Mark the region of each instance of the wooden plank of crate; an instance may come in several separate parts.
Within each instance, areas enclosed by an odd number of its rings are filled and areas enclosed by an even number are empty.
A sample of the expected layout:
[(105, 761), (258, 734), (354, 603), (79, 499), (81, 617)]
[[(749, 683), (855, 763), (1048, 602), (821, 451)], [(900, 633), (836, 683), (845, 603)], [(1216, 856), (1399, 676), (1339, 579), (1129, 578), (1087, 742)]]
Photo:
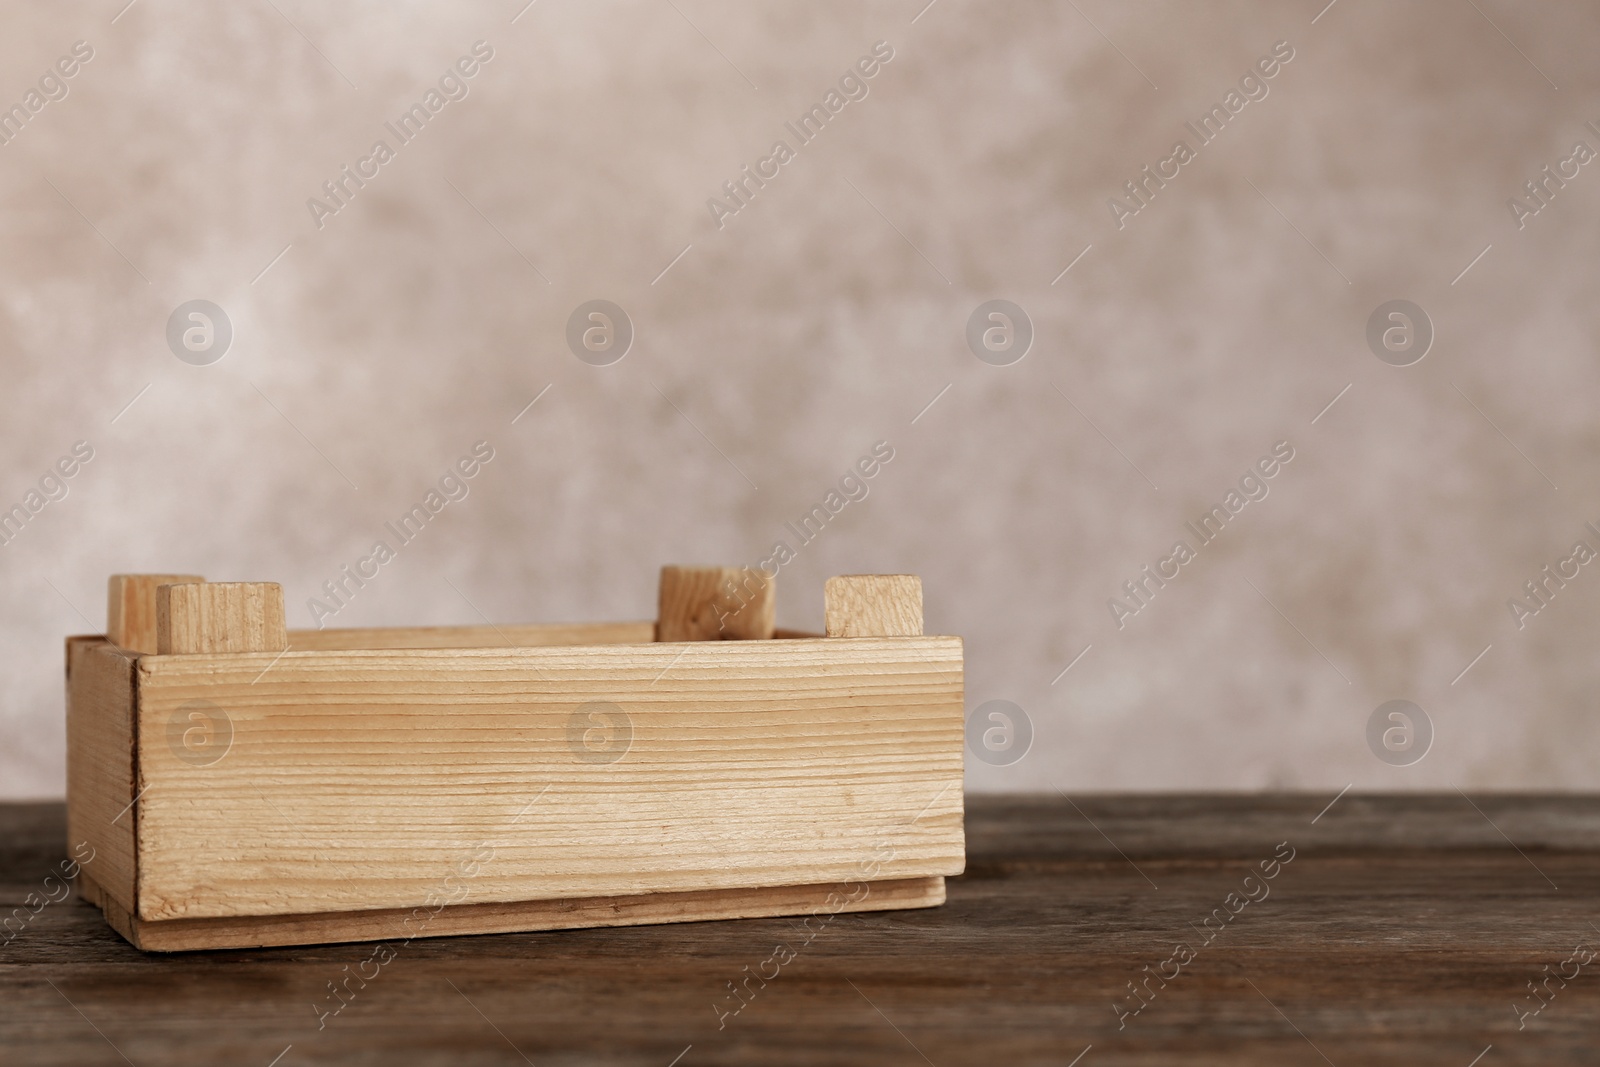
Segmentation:
[[(962, 814), (962, 651), (958, 637), (929, 637), (556, 648), (321, 652), (141, 658), (138, 763), (148, 791), (140, 803), (137, 916), (155, 920), (415, 906), (473, 847), (490, 842), (497, 857), (474, 881), (475, 900), (514, 901), (817, 883), (859, 877), (900, 879), (958, 874), (964, 866)], [(190, 750), (179, 739), (197, 706), (231, 747)]]
[(774, 630), (775, 606), (773, 577), (758, 568), (702, 566), (664, 566), (660, 574), (657, 640), (664, 642), (695, 641), (726, 639), (771, 639)]
[(274, 582), (201, 583), (159, 585), (156, 590), (157, 652), (162, 655), (278, 651), (288, 648), (282, 587)]
[(109, 577), (108, 585), (107, 640), (127, 650), (152, 654), (157, 652), (156, 619), (156, 590), (159, 585), (203, 582), (203, 578), (193, 575), (165, 574), (120, 574)]
[(825, 585), (825, 628), (827, 637), (918, 636), (923, 633), (923, 605), (921, 579), (916, 575), (844, 575), (830, 578)]
[(79, 875), (80, 895), (103, 909), (109, 924), (131, 943), (145, 951), (182, 951), (384, 940), (396, 948), (413, 938), (784, 916), (815, 915), (935, 907), (945, 902), (945, 879), (940, 877), (746, 889), (715, 890), (558, 900), (448, 904), (427, 907), (276, 916), (181, 919), (153, 922), (140, 919), (100, 891), (86, 872)]
[(103, 888), (126, 909), (134, 907), (136, 860), (135, 842), (137, 778), (134, 735), (137, 654), (97, 637), (75, 637), (67, 639), (67, 854), (80, 857), (86, 854), (78, 847), (86, 843), (92, 850), (90, 864)]
[(655, 641), (655, 621), (616, 623), (556, 624), (518, 624), (401, 628), (361, 628), (288, 631), (289, 648), (294, 650), (414, 649), (433, 648), (515, 647), (611, 644), (646, 644)]

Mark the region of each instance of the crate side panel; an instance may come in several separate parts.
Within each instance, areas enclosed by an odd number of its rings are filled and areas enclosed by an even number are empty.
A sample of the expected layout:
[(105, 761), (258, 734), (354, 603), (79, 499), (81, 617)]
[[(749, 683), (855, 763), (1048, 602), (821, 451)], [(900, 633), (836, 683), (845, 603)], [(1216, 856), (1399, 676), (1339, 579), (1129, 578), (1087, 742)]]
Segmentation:
[(137, 658), (99, 637), (73, 637), (67, 641), (67, 750), (68, 854), (90, 871), (104, 891), (128, 910), (134, 908), (136, 859), (135, 842), (137, 779), (134, 732)]
[(933, 637), (552, 648), (268, 653), (144, 658), (139, 764), (150, 790), (139, 806), (139, 918), (152, 920), (410, 907), (443, 901), (520, 901), (951, 875), (962, 871), (962, 657), (960, 639)]

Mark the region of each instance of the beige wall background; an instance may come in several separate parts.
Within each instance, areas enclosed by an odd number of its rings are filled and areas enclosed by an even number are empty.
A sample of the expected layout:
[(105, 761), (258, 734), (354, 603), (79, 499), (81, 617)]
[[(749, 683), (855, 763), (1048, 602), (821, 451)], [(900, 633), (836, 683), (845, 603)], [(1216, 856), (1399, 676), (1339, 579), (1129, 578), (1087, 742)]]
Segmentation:
[[(332, 620), (338, 626), (650, 618), (661, 563), (761, 561), (781, 539), (799, 551), (778, 577), (782, 624), (819, 628), (822, 582), (835, 572), (912, 571), (924, 576), (928, 631), (965, 636), (969, 706), (1010, 699), (1032, 720), (1033, 747), (1009, 767), (968, 760), (971, 789), (1591, 789), (1598, 786), (1600, 565), (1587, 565), (1519, 628), (1507, 601), (1600, 526), (1596, 268), (1600, 164), (1581, 166), (1521, 228), (1506, 202), (1583, 142), (1600, 150), (1600, 18), (1591, 4), (1470, 3), (975, 3), (968, 0), (752, 5), (683, 0), (351, 4), (110, 2), (9, 6), (0, 38), (0, 105), (18, 103), (79, 40), (94, 54), (0, 151), (0, 507), (11, 507), (79, 440), (94, 456), (0, 553), (0, 795), (43, 798), (63, 793), (62, 636), (101, 630), (108, 573), (173, 570), (284, 583), (293, 626), (312, 625), (307, 603), (480, 439), (494, 460)], [(1107, 603), (1280, 440), (1295, 458), (1121, 629)], [(321, 229), (305, 205), (481, 39), (494, 58)], [(757, 160), (879, 40), (894, 58), (720, 230), (705, 201)], [(1107, 200), (1171, 147), (1280, 40), (1294, 58), (1121, 229)], [(963, 337), (975, 307), (997, 297), (1023, 307), (1036, 333), (1027, 357), (1007, 367), (979, 362)], [(620, 363), (590, 367), (566, 348), (567, 317), (591, 298), (623, 306), (636, 336)], [(180, 362), (164, 336), (173, 309), (197, 297), (223, 307), (235, 334), (225, 358), (207, 367)], [(1367, 347), (1367, 317), (1393, 298), (1420, 304), (1436, 332), (1425, 359), (1396, 368)], [(1425, 759), (1393, 767), (1368, 748), (1368, 717), (1391, 698), (1415, 701), (1436, 733)], [(878, 440), (895, 452), (869, 489), (803, 548), (786, 532)]]

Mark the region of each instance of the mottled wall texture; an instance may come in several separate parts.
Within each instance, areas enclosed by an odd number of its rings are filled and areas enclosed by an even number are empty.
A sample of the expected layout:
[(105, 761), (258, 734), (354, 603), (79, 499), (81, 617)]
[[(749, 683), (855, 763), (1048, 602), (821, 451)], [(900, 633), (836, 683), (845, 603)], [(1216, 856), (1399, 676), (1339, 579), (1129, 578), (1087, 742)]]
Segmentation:
[[(108, 573), (174, 571), (285, 584), (292, 627), (651, 618), (660, 564), (778, 562), (779, 625), (819, 628), (824, 579), (839, 572), (919, 572), (929, 631), (966, 637), (968, 709), (987, 705), (969, 743), (973, 790), (1368, 789), (1590, 789), (1600, 786), (1600, 561), (1599, 300), (1600, 16), (1593, 5), (1299, 0), (1293, 3), (905, 1), (744, 5), (711, 0), (400, 2), (102, 0), (8, 6), (0, 39), (0, 200), (0, 509), (17, 506), (0, 547), (0, 796), (47, 797), (63, 793), (62, 636), (101, 630)], [(406, 544), (386, 530), (477, 447), (473, 478), (445, 481), (440, 512)], [(318, 611), (313, 598), (383, 539), (393, 552), (358, 593)], [(789, 527), (820, 504), (828, 520), (805, 542)], [(601, 320), (573, 313), (596, 299), (622, 309)], [(875, 476), (845, 479), (876, 448)]]

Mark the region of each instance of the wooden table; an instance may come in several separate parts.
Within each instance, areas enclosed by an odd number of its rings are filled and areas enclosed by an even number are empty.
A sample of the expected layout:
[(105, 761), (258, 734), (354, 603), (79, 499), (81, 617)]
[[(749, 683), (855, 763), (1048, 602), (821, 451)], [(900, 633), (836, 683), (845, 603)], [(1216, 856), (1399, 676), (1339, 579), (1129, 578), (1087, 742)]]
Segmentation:
[[(809, 937), (797, 920), (765, 920), (416, 941), (402, 949), (334, 1016), (328, 986), (373, 957), (370, 944), (156, 957), (132, 950), (78, 899), (44, 905), (0, 951), (0, 1064), (94, 1064), (512, 1064), (964, 1064), (1471, 1065), (1600, 1063), (1600, 958), (1578, 962), (1600, 947), (1600, 798), (1450, 794), (1424, 797), (1271, 795), (970, 797), (967, 805), (968, 869), (939, 910), (837, 916)], [(65, 856), (61, 806), (0, 805), (0, 915), (20, 906)], [(736, 1001), (727, 984), (761, 970), (778, 975)], [(771, 962), (779, 942), (795, 954), (781, 969)]]

